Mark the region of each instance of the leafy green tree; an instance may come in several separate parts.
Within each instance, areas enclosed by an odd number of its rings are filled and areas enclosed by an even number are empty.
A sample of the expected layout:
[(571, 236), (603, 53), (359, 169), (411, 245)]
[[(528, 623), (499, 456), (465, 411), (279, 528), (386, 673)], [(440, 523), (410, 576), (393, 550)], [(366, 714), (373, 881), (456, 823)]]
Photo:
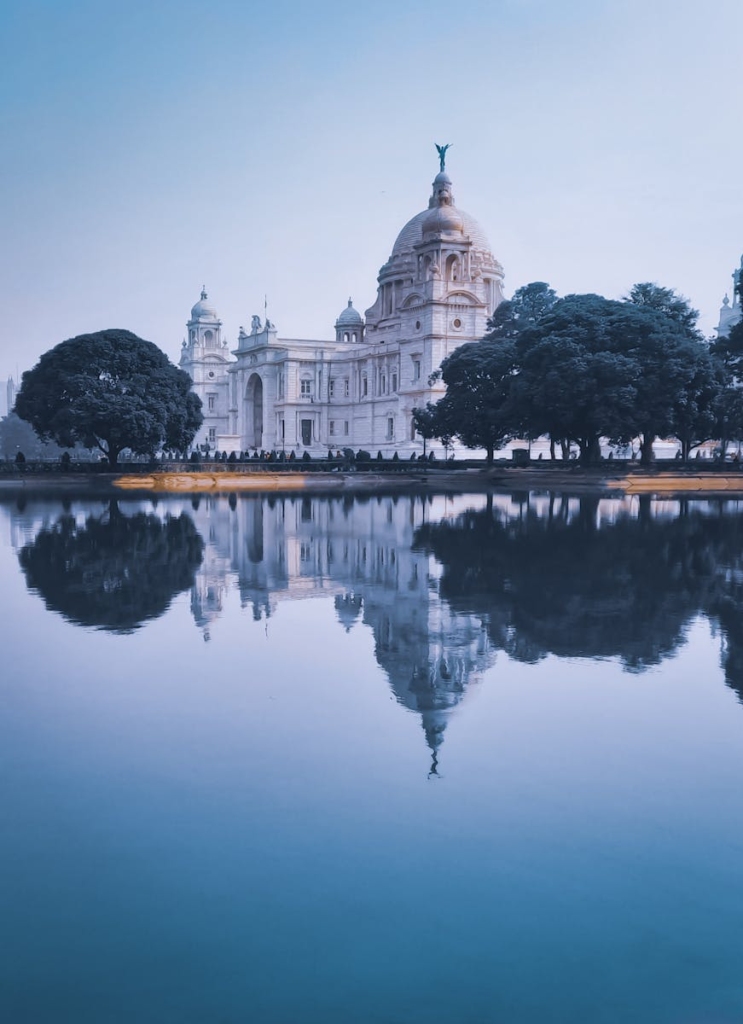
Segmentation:
[(731, 400), (731, 396), (724, 397), (730, 391), (724, 369), (717, 360), (712, 357), (704, 346), (698, 344), (688, 355), (685, 368), (685, 378), (673, 403), (673, 426), (671, 434), (680, 441), (682, 459), (687, 460), (692, 447), (712, 438), (719, 438), (726, 429), (732, 428), (743, 412), (743, 406)]
[(489, 340), (465, 344), (458, 348), (443, 361), (440, 372), (441, 378), (448, 388), (444, 396), (435, 406), (428, 405), (425, 410), (415, 410), (416, 428), (422, 433), (418, 424), (448, 445), (452, 437), (457, 436), (467, 448), (485, 448), (489, 465), (493, 463), (494, 452), (514, 436), (514, 416), (512, 402), (512, 388), (516, 369), (514, 344), (510, 342)]
[(42, 439), (52, 439), (63, 447), (73, 447), (76, 443), (99, 448), (115, 468), (121, 450), (130, 449), (137, 454), (151, 454), (163, 446), (180, 450), (188, 446), (202, 421), (201, 401), (191, 390), (191, 380), (188, 374), (174, 366), (157, 346), (125, 330), (105, 330), (66, 340), (43, 355), (35, 367), (23, 374), (15, 408), (19, 416), (30, 423)]
[[(651, 462), (653, 440), (659, 436), (679, 436), (687, 452), (692, 442), (707, 436), (714, 419), (714, 404), (722, 383), (701, 337), (693, 327), (694, 310), (684, 315), (671, 291), (653, 286), (635, 286), (644, 289), (645, 302), (617, 302), (594, 295), (572, 295), (556, 302), (545, 316), (522, 332), (517, 343), (520, 370), (516, 402), (520, 415), (532, 433), (567, 439), (579, 446), (583, 462), (591, 462), (598, 456), (600, 437), (625, 443), (635, 436), (641, 435), (643, 462)], [(661, 299), (672, 307), (673, 315), (661, 307)]]
[(434, 438), (440, 438), (443, 444), (448, 447), (452, 436), (445, 421), (444, 409), (439, 409), (440, 403), (429, 403), (424, 407), (413, 409), (412, 418), (416, 431), (423, 439), (423, 455), (426, 456), (427, 442)]
[[(697, 325), (699, 312), (691, 307), (688, 300), (671, 289), (647, 282), (633, 285), (625, 301), (652, 316), (636, 352), (642, 371), (638, 382), (637, 424), (642, 440), (642, 461), (647, 464), (652, 460), (652, 444), (656, 436), (676, 436), (681, 443), (682, 455), (686, 459), (692, 446), (713, 436), (716, 418), (715, 405), (724, 380), (712, 360)], [(661, 317), (665, 317), (667, 330), (663, 330)]]
[(554, 305), (557, 300), (557, 293), (545, 282), (532, 282), (516, 290), (512, 298), (501, 303), (496, 309), (488, 324), (488, 331), (484, 340), (505, 340), (514, 338), (527, 327), (539, 321)]
[(685, 330), (667, 316), (649, 310), (640, 312), (646, 324), (639, 323), (639, 332), (629, 340), (627, 350), (636, 361), (638, 367), (636, 404), (632, 416), (633, 432), (642, 437), (642, 461), (646, 464), (652, 461), (652, 445), (656, 437), (678, 436), (687, 455), (690, 442), (702, 440), (711, 435), (714, 402), (723, 382), (704, 343), (689, 337)]
[(668, 316), (683, 328), (692, 339), (701, 340), (702, 336), (698, 329), (697, 324), (699, 317), (699, 311), (692, 308), (686, 298), (677, 294), (674, 289), (666, 288), (650, 282), (634, 284), (624, 301), (645, 309), (662, 313)]
[(717, 338), (710, 344), (710, 350), (723, 364), (730, 375), (738, 382), (743, 383), (743, 319), (730, 330), (729, 334)]
[(637, 364), (624, 352), (627, 333), (632, 329), (634, 311), (628, 312), (624, 304), (590, 294), (568, 296), (557, 301), (545, 315), (522, 332), (516, 344), (516, 353), (519, 369), (513, 396), (516, 417), (531, 436), (545, 434), (574, 443), (579, 447), (582, 462), (589, 463), (598, 458), (600, 437), (621, 441), (629, 440), (629, 424), (636, 397)]

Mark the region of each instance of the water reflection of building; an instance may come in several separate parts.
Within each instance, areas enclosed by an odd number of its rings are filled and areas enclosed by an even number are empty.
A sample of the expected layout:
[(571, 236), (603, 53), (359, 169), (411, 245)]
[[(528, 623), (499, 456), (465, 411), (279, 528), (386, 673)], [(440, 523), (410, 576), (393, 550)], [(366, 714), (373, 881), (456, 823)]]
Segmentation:
[(435, 760), (450, 710), (462, 699), (470, 682), (492, 662), (498, 649), (518, 661), (533, 662), (544, 656), (618, 658), (630, 671), (641, 671), (671, 655), (684, 641), (689, 622), (700, 612), (720, 627), (721, 654), (728, 686), (743, 694), (743, 589), (743, 524), (741, 503), (734, 499), (652, 499), (650, 495), (608, 498), (515, 492), (457, 499), (422, 497), (186, 497), (164, 501), (48, 499), (24, 493), (5, 505), (0, 521), (19, 557), (28, 585), (54, 610), (75, 624), (126, 632), (164, 613), (175, 595), (189, 591), (191, 614), (207, 640), (227, 603), (235, 599), (257, 619), (268, 618), (282, 601), (316, 597), (332, 598), (340, 629), (370, 628), (376, 656), (399, 703), (419, 715)]
[[(439, 595), (437, 563), (430, 555), (413, 549), (414, 532), (431, 516), (437, 518), (458, 512), (464, 503), (453, 498), (404, 497), (340, 498), (283, 497), (245, 498), (231, 504), (224, 498), (204, 498), (190, 510), (206, 543), (205, 557), (194, 584), (191, 606), (196, 623), (208, 633), (211, 622), (220, 614), (225, 590), (235, 587), (243, 607), (250, 608), (255, 619), (271, 615), (280, 601), (332, 596), (340, 627), (349, 630), (359, 622), (373, 630), (376, 656), (399, 703), (419, 714), (432, 753), (434, 770), (448, 715), (464, 696), (467, 685), (494, 660), (482, 621), (475, 615), (453, 612)], [(469, 497), (466, 504), (470, 507), (481, 499)]]

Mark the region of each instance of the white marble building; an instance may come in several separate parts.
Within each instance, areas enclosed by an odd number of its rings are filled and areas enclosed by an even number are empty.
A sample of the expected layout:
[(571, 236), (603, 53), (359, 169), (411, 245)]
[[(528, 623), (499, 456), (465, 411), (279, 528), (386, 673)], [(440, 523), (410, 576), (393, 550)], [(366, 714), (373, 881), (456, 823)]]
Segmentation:
[(16, 388), (13, 378), (9, 378), (6, 380), (0, 380), (0, 418), (7, 416), (13, 408), (15, 402)]
[(347, 447), (403, 457), (422, 450), (423, 443), (412, 427), (412, 410), (442, 397), (443, 384), (429, 385), (429, 378), (449, 353), (465, 342), (482, 339), (488, 319), (502, 299), (503, 270), (477, 221), (455, 206), (450, 177), (443, 170), (435, 177), (428, 205), (402, 228), (378, 277), (377, 299), (362, 318), (350, 300), (335, 322), (333, 339), (319, 340), (282, 338), (273, 324), (253, 315), (250, 333), (240, 328), (237, 347), (231, 354), (221, 336), (221, 323), (204, 290), (193, 308), (179, 364), (190, 373), (203, 404), (204, 423), (193, 445), (230, 452), (256, 449), (310, 452), (314, 457)]
[(743, 256), (741, 256), (740, 266), (733, 272), (733, 297), (732, 304), (727, 293), (724, 297), (720, 313), (720, 317), (717, 329), (718, 337), (726, 337), (730, 331), (741, 319), (743, 315), (740, 296), (741, 278), (743, 271)]

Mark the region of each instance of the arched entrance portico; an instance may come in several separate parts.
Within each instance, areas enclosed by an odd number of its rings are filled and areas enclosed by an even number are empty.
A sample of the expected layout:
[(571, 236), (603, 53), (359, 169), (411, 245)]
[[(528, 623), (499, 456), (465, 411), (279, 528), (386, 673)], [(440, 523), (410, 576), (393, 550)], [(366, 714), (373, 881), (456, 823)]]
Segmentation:
[(250, 377), (246, 386), (244, 423), (246, 428), (246, 443), (249, 448), (254, 447), (260, 449), (263, 445), (263, 383), (261, 377), (254, 372)]

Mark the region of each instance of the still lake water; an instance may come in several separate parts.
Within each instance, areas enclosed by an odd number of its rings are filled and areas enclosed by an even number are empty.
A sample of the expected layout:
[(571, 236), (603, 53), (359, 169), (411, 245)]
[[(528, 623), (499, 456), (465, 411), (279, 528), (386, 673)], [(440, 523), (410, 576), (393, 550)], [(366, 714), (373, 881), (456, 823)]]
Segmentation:
[(503, 495), (447, 498), (214, 498), (108, 502), (27, 498), (0, 504), (2, 672), (0, 738), (0, 1020), (13, 1024), (569, 1024), (740, 1024), (743, 1010), (743, 503)]

